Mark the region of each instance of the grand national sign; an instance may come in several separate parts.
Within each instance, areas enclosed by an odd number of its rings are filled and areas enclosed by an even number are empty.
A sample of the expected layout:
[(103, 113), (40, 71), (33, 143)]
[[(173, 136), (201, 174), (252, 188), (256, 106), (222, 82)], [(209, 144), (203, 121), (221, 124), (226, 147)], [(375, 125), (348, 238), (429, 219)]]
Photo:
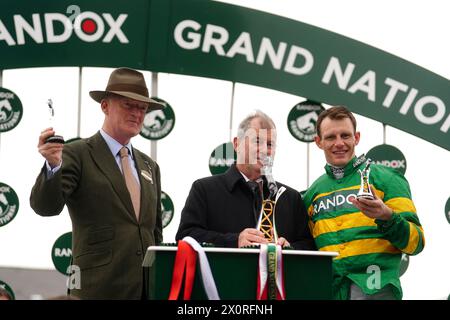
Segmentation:
[(137, 69), (208, 77), (249, 84), (274, 89), (332, 105), (346, 105), (354, 112), (405, 131), (450, 150), (450, 81), (400, 58), (357, 41), (304, 23), (257, 11), (213, 1), (189, 0), (80, 1), (50, 1), (3, 0), (0, 4), (0, 69), (51, 66), (128, 66)]

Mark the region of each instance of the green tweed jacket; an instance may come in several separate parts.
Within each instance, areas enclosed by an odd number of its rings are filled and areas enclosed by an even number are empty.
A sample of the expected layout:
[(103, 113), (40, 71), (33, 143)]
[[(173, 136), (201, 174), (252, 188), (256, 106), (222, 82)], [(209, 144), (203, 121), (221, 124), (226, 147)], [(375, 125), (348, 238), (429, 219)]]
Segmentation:
[(141, 185), (141, 199), (140, 216), (138, 222), (134, 212), (131, 199), (122, 174), (109, 148), (99, 132), (92, 137), (72, 142), (64, 147), (62, 167), (53, 177), (47, 180), (45, 164), (31, 190), (30, 205), (36, 213), (42, 216), (58, 215), (66, 204), (72, 221), (72, 264), (80, 268), (81, 288), (71, 289), (71, 294), (83, 299), (140, 299), (147, 283), (144, 279), (142, 264), (147, 247), (162, 242), (161, 202), (160, 172), (157, 163), (141, 152), (133, 148), (133, 152)]

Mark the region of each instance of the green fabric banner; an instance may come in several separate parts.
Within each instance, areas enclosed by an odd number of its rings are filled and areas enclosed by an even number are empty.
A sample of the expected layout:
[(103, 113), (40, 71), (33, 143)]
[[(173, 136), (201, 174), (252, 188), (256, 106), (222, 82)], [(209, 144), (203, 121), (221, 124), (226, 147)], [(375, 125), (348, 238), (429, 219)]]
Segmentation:
[(257, 11), (217, 2), (202, 0), (147, 0), (123, 1), (85, 0), (76, 2), (43, 0), (36, 2), (21, 0), (5, 0), (0, 5), (0, 65), (1, 69), (52, 66), (89, 66), (106, 67), (129, 66), (137, 69), (208, 77), (250, 84), (277, 90), (333, 105), (346, 105), (354, 112), (405, 131), (450, 150), (450, 81), (400, 58), (357, 41), (304, 23)]

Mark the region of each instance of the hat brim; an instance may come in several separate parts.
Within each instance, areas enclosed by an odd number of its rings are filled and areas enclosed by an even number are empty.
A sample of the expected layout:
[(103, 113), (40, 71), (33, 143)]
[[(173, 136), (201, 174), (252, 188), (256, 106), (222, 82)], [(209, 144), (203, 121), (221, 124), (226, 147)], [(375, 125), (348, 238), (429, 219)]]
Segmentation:
[(131, 92), (121, 91), (90, 91), (89, 94), (93, 100), (94, 100), (99, 103), (101, 103), (101, 101), (105, 96), (108, 93), (112, 93), (121, 96), (133, 99), (141, 102), (145, 102), (149, 104), (149, 108), (148, 108), (147, 112), (154, 110), (160, 110), (164, 108), (164, 104), (158, 102), (148, 97)]

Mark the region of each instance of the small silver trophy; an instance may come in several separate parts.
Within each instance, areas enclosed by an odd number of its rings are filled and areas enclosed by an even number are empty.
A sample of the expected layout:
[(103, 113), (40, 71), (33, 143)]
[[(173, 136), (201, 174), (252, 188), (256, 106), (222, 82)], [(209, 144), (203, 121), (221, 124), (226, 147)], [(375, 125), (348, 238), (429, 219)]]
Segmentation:
[[(53, 127), (54, 112), (53, 103), (51, 99), (48, 99), (47, 104), (49, 108), (49, 112), (50, 116), (49, 117), (49, 121), (50, 127)], [(46, 139), (46, 143), (59, 143), (64, 144), (64, 142), (65, 142), (63, 137), (59, 135), (54, 135)]]
[(360, 174), (361, 178), (360, 187), (359, 191), (357, 194), (357, 198), (373, 199), (375, 198), (371, 190), (369, 180), (370, 170), (370, 166), (372, 162), (372, 160), (371, 159), (367, 159), (365, 168), (361, 171), (362, 170), (358, 170)]

